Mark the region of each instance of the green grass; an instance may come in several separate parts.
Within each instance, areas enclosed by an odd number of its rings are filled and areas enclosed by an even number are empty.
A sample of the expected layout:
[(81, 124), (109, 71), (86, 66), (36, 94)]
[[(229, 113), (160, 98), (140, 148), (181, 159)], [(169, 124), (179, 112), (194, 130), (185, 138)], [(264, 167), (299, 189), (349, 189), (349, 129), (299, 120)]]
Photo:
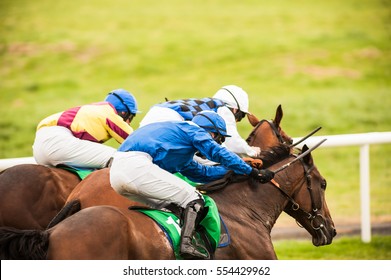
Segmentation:
[[(323, 127), (318, 135), (361, 133), (377, 131), (391, 131), (391, 45), (391, 0), (299, 1), (233, 0), (188, 1), (176, 0), (159, 1), (97, 0), (93, 1), (1, 0), (0, 6), (0, 158), (30, 157), (36, 124), (48, 115), (76, 105), (103, 100), (108, 91), (121, 87), (134, 93), (143, 112), (134, 121), (134, 128), (153, 104), (168, 99), (212, 96), (222, 85), (235, 84), (243, 87), (249, 94), (251, 111), (261, 118), (273, 118), (277, 105), (282, 104), (284, 111), (282, 126), (287, 133), (294, 137), (302, 136), (319, 126)], [(313, 152), (316, 164), (328, 181), (327, 200), (332, 214), (337, 223), (346, 221), (357, 222), (360, 218), (359, 173), (359, 147), (354, 147), (319, 149)], [(371, 221), (391, 220), (391, 144), (371, 146)], [(243, 137), (252, 131), (248, 123), (243, 122), (238, 125)], [(108, 145), (117, 145), (111, 140)]]
[(282, 260), (391, 260), (391, 236), (381, 236), (373, 235), (370, 243), (363, 243), (360, 237), (345, 237), (334, 240), (332, 244), (320, 247), (314, 247), (311, 242), (300, 240), (301, 241), (293, 240), (279, 240), (273, 242), (275, 250), (279, 259)]

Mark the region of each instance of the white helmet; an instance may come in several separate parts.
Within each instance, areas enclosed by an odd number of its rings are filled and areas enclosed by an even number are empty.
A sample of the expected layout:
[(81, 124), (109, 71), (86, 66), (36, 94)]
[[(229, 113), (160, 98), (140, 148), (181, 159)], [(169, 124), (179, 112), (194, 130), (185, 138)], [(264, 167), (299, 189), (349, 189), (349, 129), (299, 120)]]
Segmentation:
[(249, 105), (248, 94), (241, 88), (235, 85), (226, 85), (228, 86), (224, 86), (217, 91), (213, 97), (214, 98), (219, 99), (227, 103), (227, 106), (233, 108), (238, 109), (243, 112), (245, 113), (249, 113)]

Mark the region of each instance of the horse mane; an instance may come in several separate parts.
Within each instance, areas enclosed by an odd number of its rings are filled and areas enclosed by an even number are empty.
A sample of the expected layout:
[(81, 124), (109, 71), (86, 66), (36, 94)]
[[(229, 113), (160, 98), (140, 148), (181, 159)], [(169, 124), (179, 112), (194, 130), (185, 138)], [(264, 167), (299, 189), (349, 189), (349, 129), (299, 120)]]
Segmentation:
[(262, 168), (267, 168), (273, 165), (278, 162), (282, 161), (290, 156), (291, 148), (289, 145), (282, 143), (278, 145), (262, 151), (261, 152), (260, 158), (262, 159), (263, 164)]

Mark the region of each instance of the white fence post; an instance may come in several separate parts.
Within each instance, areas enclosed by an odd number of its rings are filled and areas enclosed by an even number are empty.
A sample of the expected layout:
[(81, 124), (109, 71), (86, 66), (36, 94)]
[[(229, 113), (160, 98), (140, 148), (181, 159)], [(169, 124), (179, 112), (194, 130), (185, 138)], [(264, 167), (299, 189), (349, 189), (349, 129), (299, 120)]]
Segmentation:
[(369, 145), (362, 145), (360, 149), (360, 186), (361, 208), (361, 237), (363, 242), (368, 243), (371, 241), (371, 235), (370, 212), (370, 180)]

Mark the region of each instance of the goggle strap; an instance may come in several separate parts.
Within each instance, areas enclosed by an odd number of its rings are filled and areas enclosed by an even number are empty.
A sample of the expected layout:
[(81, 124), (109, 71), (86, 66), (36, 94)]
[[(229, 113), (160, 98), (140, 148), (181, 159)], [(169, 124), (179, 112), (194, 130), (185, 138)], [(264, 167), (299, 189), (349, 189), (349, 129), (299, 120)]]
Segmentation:
[(231, 91), (224, 87), (221, 89), (223, 89), (230, 93), (233, 98), (235, 101), (238, 107), (238, 110), (241, 111), (239, 103), (234, 95)]
[(203, 126), (203, 128), (214, 128), (219, 135), (223, 135), (220, 132), (220, 130), (211, 119), (207, 116), (201, 113), (198, 113), (198, 115), (200, 115), (204, 117), (209, 120), (209, 121), (213, 126), (214, 127), (207, 126)]
[(132, 114), (129, 108), (122, 98), (117, 94), (113, 92), (108, 93), (111, 94), (118, 98), (121, 102), (126, 108), (127, 109), (127, 113), (126, 117), (124, 117), (125, 120), (131, 116), (129, 115), (133, 115)]

